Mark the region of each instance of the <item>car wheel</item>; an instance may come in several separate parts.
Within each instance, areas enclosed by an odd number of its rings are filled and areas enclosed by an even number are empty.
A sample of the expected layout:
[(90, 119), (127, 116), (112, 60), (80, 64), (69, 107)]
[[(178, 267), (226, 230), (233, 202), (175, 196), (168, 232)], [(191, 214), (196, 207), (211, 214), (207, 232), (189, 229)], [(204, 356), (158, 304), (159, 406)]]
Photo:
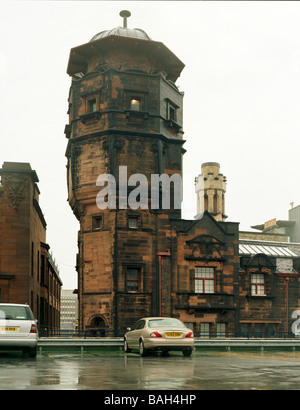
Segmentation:
[(144, 344), (142, 340), (140, 340), (139, 344), (139, 348), (140, 356), (144, 356), (143, 357), (147, 355), (147, 351), (144, 346)]
[(186, 357), (187, 357), (191, 356), (192, 352), (192, 349), (186, 349), (182, 351), (183, 355)]
[(29, 348), (29, 357), (34, 358), (36, 357), (37, 353), (37, 347), (33, 347), (35, 348)]
[(131, 351), (131, 350), (128, 346), (127, 340), (125, 338), (124, 341), (124, 352), (126, 353), (130, 353)]

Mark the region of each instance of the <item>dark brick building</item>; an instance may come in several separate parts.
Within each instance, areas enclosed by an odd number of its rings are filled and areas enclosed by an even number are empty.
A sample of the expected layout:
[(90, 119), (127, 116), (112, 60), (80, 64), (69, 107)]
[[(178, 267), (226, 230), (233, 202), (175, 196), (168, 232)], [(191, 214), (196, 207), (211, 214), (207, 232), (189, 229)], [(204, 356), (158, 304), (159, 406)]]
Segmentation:
[(36, 173), (28, 163), (4, 162), (0, 172), (1, 179), (0, 190), (0, 303), (28, 303), (38, 321), (39, 330), (59, 330), (60, 292), (62, 284), (57, 268), (49, 252), (49, 246), (46, 242), (46, 222), (39, 205), (39, 197), (38, 178)]

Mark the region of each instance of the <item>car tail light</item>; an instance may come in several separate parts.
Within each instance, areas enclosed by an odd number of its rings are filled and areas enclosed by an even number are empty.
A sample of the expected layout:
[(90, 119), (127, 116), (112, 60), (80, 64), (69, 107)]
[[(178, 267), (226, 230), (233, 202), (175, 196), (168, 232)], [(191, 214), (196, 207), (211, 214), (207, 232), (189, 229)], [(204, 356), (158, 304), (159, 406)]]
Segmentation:
[(36, 324), (32, 324), (31, 327), (30, 333), (37, 333)]
[(186, 335), (186, 338), (192, 338), (193, 336), (193, 332), (192, 331), (190, 332)]
[(163, 336), (159, 333), (155, 331), (151, 333), (150, 336), (151, 337), (155, 337), (153, 338), (157, 337), (161, 337)]

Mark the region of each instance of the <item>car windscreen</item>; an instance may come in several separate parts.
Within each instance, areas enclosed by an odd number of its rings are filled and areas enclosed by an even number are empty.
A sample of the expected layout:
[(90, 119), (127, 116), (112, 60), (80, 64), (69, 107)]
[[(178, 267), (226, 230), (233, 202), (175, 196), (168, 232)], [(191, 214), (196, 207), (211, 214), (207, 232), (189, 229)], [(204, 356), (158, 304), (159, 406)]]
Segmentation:
[(19, 306), (1, 305), (0, 308), (0, 321), (1, 319), (14, 320), (34, 320), (33, 314), (29, 308), (30, 307), (24, 306)]
[(174, 319), (151, 319), (153, 320), (149, 320), (148, 324), (149, 328), (164, 327), (178, 327), (183, 328), (185, 327), (183, 323), (178, 320)]

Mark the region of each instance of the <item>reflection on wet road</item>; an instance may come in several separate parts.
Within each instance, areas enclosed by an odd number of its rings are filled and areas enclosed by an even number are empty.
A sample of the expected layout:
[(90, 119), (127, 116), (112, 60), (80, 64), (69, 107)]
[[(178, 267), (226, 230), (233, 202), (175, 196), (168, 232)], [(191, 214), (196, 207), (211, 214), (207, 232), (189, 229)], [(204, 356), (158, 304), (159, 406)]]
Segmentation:
[(16, 353), (0, 353), (0, 390), (7, 390), (71, 389), (82, 390), (204, 390), (263, 389), (300, 389), (300, 352), (271, 354), (265, 353), (204, 353), (197, 350), (190, 358), (186, 358), (175, 352), (164, 358), (157, 353), (141, 359), (138, 354), (132, 353), (126, 355), (121, 351), (86, 351), (82, 354), (56, 350), (52, 353), (48, 352), (39, 353), (36, 359), (31, 359)]

